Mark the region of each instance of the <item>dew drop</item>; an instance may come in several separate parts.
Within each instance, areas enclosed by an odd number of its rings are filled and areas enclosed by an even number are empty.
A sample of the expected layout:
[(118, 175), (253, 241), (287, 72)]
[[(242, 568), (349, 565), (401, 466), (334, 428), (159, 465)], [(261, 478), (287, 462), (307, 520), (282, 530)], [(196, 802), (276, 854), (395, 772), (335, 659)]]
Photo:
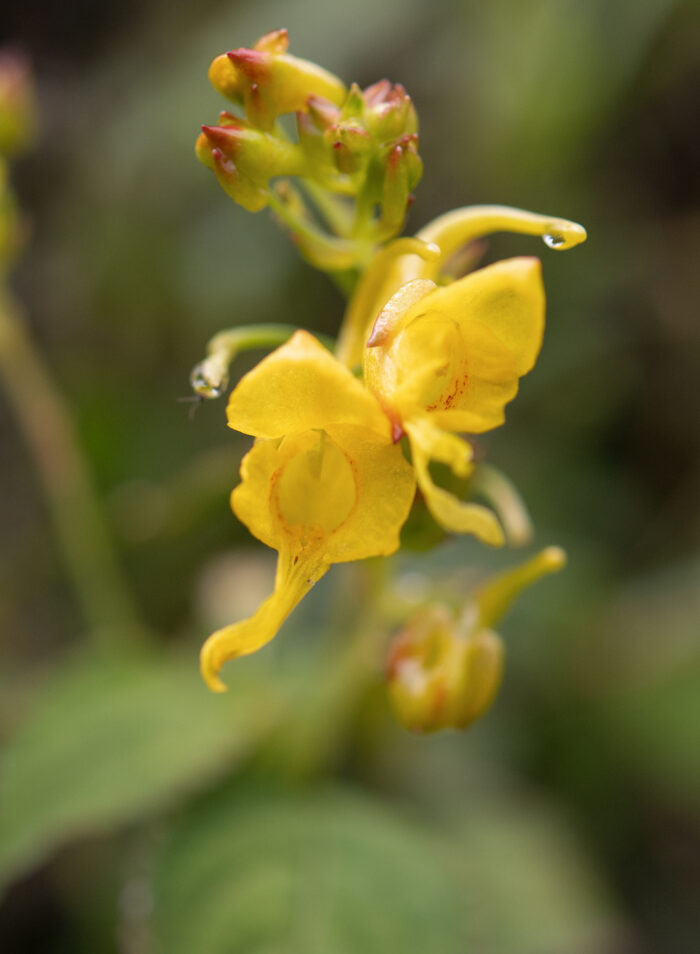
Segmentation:
[(549, 248), (556, 249), (562, 248), (565, 244), (566, 240), (561, 234), (555, 233), (547, 233), (543, 235), (543, 241)]
[(195, 393), (201, 397), (209, 399), (220, 397), (225, 391), (227, 384), (227, 375), (226, 375), (215, 380), (209, 372), (206, 360), (195, 367), (190, 376), (190, 383)]

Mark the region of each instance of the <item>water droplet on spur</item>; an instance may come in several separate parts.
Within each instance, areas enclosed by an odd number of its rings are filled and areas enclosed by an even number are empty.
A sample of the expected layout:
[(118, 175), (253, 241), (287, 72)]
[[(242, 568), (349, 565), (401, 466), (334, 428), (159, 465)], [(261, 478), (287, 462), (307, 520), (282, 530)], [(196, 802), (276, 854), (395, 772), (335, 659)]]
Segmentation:
[(206, 360), (196, 366), (193, 370), (190, 376), (190, 383), (196, 394), (203, 398), (217, 398), (223, 394), (227, 385), (227, 376), (215, 380), (208, 372)]
[(561, 234), (555, 233), (547, 233), (543, 235), (543, 241), (549, 248), (556, 249), (560, 248), (565, 245), (566, 240)]

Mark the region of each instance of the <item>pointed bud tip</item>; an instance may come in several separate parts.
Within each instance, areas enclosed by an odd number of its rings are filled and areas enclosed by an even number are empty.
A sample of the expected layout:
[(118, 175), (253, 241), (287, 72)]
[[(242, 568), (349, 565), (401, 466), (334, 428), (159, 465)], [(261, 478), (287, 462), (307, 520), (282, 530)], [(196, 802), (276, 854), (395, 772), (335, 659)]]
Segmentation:
[(240, 145), (240, 127), (236, 126), (214, 126), (205, 125), (201, 126), (203, 134), (212, 148), (222, 153), (229, 159), (233, 157)]
[(289, 37), (287, 28), (282, 28), (268, 32), (263, 35), (254, 45), (254, 49), (257, 51), (267, 52), (275, 54), (283, 53), (287, 51), (289, 44)]
[(262, 51), (245, 48), (239, 48), (227, 52), (227, 56), (229, 60), (235, 67), (248, 76), (258, 75), (265, 63), (266, 59), (269, 55)]

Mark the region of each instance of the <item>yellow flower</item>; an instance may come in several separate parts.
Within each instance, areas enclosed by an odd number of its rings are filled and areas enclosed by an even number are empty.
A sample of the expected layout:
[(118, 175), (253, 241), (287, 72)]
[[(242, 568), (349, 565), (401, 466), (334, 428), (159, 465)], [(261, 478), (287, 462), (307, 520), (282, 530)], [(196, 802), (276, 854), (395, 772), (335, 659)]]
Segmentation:
[(349, 306), (339, 348), (342, 359), (351, 367), (362, 357), (366, 384), (376, 395), (392, 423), (394, 440), (407, 433), (419, 486), (435, 519), (450, 531), (475, 534), (484, 542), (498, 546), (504, 542), (503, 530), (492, 509), (463, 501), (434, 484), (429, 469), (431, 459), (448, 465), (458, 477), (468, 477), (473, 470), (471, 446), (456, 433), (481, 433), (503, 424), (505, 405), (517, 394), (519, 378), (532, 369), (541, 346), (544, 326), (545, 299), (539, 260), (521, 257), (493, 264), (440, 288), (436, 283), (448, 258), (464, 244), (491, 231), (506, 230), (541, 235), (551, 248), (570, 248), (585, 239), (585, 230), (573, 222), (502, 207), (476, 207), (458, 210), (434, 221), (411, 240), (398, 240), (386, 247), (366, 271)]
[(463, 502), (434, 484), (428, 468), (432, 459), (449, 465), (458, 476), (467, 477), (471, 471), (471, 447), (454, 432), (480, 433), (503, 423), (505, 404), (516, 395), (519, 378), (533, 367), (542, 342), (544, 323), (544, 292), (538, 259), (520, 258), (499, 262), (440, 289), (431, 280), (419, 279), (407, 283), (391, 298), (377, 318), (365, 352), (364, 370), (366, 383), (377, 396), (393, 424), (395, 439), (406, 433), (409, 437), (418, 484), (434, 517), (449, 530), (473, 533), (491, 545), (503, 544), (503, 532), (494, 513), (484, 506)]
[(378, 313), (387, 301), (407, 282), (418, 279), (444, 280), (443, 271), (451, 256), (475, 241), (495, 232), (510, 232), (541, 237), (549, 248), (559, 251), (571, 249), (586, 240), (586, 230), (580, 225), (568, 220), (503, 206), (471, 206), (457, 209), (438, 217), (420, 230), (415, 237), (394, 239), (378, 252), (364, 272), (348, 305), (340, 335), (338, 353), (339, 359), (351, 367), (361, 363), (364, 346)]
[(391, 440), (389, 422), (368, 390), (310, 334), (300, 331), (243, 377), (231, 395), (227, 410), (229, 427), (258, 438), (241, 465), (242, 482), (233, 491), (231, 501), (234, 512), (252, 534), (279, 553), (274, 591), (251, 618), (222, 628), (209, 637), (201, 651), (202, 676), (213, 691), (226, 689), (218, 674), (224, 661), (257, 651), (274, 637), (285, 619), (331, 564), (393, 553), (399, 547), (399, 532), (408, 514), (415, 491), (413, 472)]

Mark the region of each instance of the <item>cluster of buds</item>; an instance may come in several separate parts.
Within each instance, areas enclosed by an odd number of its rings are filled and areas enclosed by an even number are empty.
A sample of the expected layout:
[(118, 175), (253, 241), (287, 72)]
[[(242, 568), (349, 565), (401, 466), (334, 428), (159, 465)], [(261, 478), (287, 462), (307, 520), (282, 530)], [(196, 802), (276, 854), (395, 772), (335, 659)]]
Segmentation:
[(432, 732), (447, 728), (466, 728), (489, 709), (500, 687), (505, 653), (502, 641), (492, 628), (506, 612), (518, 594), (543, 576), (562, 568), (566, 557), (560, 548), (549, 547), (521, 566), (495, 577), (480, 588), (466, 605), (457, 611), (436, 603), (421, 608), (405, 625), (391, 643), (386, 664), (386, 673), (389, 695), (397, 716), (404, 726), (415, 731)]
[(418, 154), (417, 117), (411, 99), (400, 84), (393, 85), (384, 79), (362, 91), (356, 83), (351, 86), (341, 108), (318, 96), (311, 96), (307, 102), (307, 111), (297, 113), (299, 142), (318, 181), (330, 191), (355, 197), (360, 208), (370, 212), (376, 206), (380, 211), (378, 221), (369, 223), (373, 240), (382, 242), (397, 234), (402, 228), (413, 191), (421, 178), (422, 162)]
[[(316, 266), (336, 271), (367, 263), (377, 246), (397, 234), (402, 228), (415, 186), (421, 178), (422, 164), (418, 153), (417, 117), (411, 100), (403, 88), (384, 79), (362, 91), (355, 83), (348, 90), (342, 81), (317, 65), (288, 54), (287, 30), (277, 30), (262, 37), (252, 49), (240, 48), (215, 57), (208, 75), (215, 89), (237, 106), (242, 115), (222, 111), (217, 125), (204, 125), (195, 150), (200, 160), (213, 170), (227, 194), (251, 213), (269, 206), (290, 230), (305, 256)], [(279, 117), (296, 113), (296, 138), (288, 134)], [(314, 211), (288, 180), (297, 177)]]

